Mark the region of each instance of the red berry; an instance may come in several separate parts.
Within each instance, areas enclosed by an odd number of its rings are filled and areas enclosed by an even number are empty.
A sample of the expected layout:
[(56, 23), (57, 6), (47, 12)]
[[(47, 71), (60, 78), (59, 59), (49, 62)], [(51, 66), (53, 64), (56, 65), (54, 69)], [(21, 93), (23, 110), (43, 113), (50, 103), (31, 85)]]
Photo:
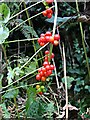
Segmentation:
[(43, 73), (46, 72), (46, 68), (43, 67), (42, 70)]
[(50, 70), (50, 65), (48, 65), (45, 67), (47, 71)]
[(39, 74), (42, 70), (40, 67), (38, 70)]
[(52, 36), (52, 33), (49, 31), (47, 31), (45, 35), (46, 36)]
[(47, 3), (50, 4), (54, 1), (52, 0), (46, 0)]
[(53, 45), (57, 46), (59, 43), (56, 39), (53, 44)]
[(36, 76), (36, 80), (40, 80), (41, 78), (40, 74), (37, 74)]
[(50, 19), (52, 16), (52, 14), (50, 13), (46, 16)]
[(45, 40), (46, 42), (45, 37), (40, 37), (41, 42), (45, 42)]
[(47, 49), (45, 52), (45, 55), (49, 54), (49, 51)]
[(46, 10), (41, 13), (46, 17), (47, 15), (47, 10)]
[(42, 82), (46, 81), (46, 77), (44, 76), (42, 76), (41, 79), (41, 81), (44, 81)]
[(44, 46), (46, 44), (44, 42), (40, 42), (40, 46)]
[(44, 93), (42, 92), (37, 93), (41, 95)]
[(47, 73), (48, 77), (49, 76), (52, 74), (52, 70), (48, 70)]
[(42, 42), (41, 41), (40, 37), (38, 40), (38, 43)]
[(46, 42), (50, 42), (49, 41), (50, 36), (45, 36), (45, 37)]
[(49, 41), (49, 42), (53, 43), (54, 41), (54, 37), (50, 36)]
[(54, 58), (55, 54), (54, 56), (54, 53), (51, 54), (51, 59)]
[(43, 64), (44, 68), (45, 67), (50, 64), (49, 63), (48, 60), (47, 62), (46, 60)]
[(50, 69), (53, 70), (54, 70), (54, 65), (50, 65)]
[(48, 75), (46, 71), (44, 74), (45, 77), (48, 77)]
[(45, 57), (44, 61), (48, 61), (48, 56), (45, 56)]
[(43, 33), (39, 36), (41, 37), (45, 37), (45, 34)]
[(60, 40), (60, 35), (59, 34), (55, 34), (54, 36), (54, 40)]
[(40, 73), (40, 76), (43, 76), (44, 74), (44, 72), (42, 70)]
[(53, 12), (51, 8), (48, 8), (46, 11), (48, 16), (49, 12), (50, 13), (52, 14)]

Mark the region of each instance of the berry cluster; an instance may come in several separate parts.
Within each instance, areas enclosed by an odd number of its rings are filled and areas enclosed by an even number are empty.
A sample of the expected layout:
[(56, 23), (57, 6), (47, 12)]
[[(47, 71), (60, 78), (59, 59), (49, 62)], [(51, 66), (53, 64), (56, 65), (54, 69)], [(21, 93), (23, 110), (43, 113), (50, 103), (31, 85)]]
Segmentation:
[(43, 12), (42, 14), (46, 17), (49, 18), (53, 17), (52, 16), (53, 12), (51, 8), (49, 8), (44, 11)]
[(46, 3), (51, 4), (53, 1), (54, 0), (46, 0)]
[(42, 95), (43, 93), (44, 91), (45, 93), (45, 87), (44, 86), (36, 85), (36, 89), (37, 93), (38, 94)]
[[(51, 75), (53, 70), (54, 70), (54, 65), (50, 64), (48, 60), (49, 60), (49, 56), (50, 52), (47, 50), (46, 52), (45, 50), (45, 55), (46, 55), (44, 60), (43, 67), (38, 70), (38, 74), (36, 76), (36, 80), (40, 81), (41, 80), (43, 82), (45, 82), (47, 77)], [(54, 58), (54, 54), (52, 53), (50, 57), (50, 59)]]
[(48, 30), (45, 34), (41, 34), (39, 40), (38, 38), (38, 42), (40, 46), (44, 46), (45, 44), (49, 42), (56, 46), (59, 44), (60, 36), (59, 34), (55, 34), (53, 38), (51, 31), (50, 33)]

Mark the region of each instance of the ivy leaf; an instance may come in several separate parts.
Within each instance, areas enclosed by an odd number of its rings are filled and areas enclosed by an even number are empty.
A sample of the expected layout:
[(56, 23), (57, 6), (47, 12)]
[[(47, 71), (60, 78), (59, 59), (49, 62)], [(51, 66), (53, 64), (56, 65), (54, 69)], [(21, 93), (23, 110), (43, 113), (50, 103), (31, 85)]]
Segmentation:
[(25, 73), (29, 73), (35, 70), (36, 70), (36, 62), (31, 62), (29, 66), (28, 68), (27, 66), (27, 70), (26, 68)]
[(9, 34), (9, 29), (6, 27), (1, 25), (0, 28), (0, 44), (4, 43), (5, 39), (8, 38)]
[[(70, 89), (72, 85), (71, 83), (75, 80), (73, 79), (75, 78), (67, 76), (67, 85), (68, 89)], [(62, 81), (65, 85), (65, 78), (62, 78)]]
[(38, 36), (34, 29), (32, 28), (34, 27), (28, 26), (22, 26), (22, 30), (21, 28), (23, 34), (24, 34), (25, 37), (29, 39), (30, 38), (30, 34), (36, 37), (38, 37)]
[[(70, 19), (72, 18), (72, 20), (77, 18), (77, 16), (72, 16), (74, 17), (57, 17), (57, 25), (60, 23), (65, 22)], [(45, 21), (53, 24), (54, 22), (55, 15), (54, 17), (53, 15), (50, 19), (46, 19)]]
[(19, 91), (18, 92), (18, 88), (17, 90), (13, 90), (8, 92), (3, 95), (4, 98), (13, 98), (17, 96)]
[(7, 23), (9, 19), (10, 15), (10, 10), (8, 6), (6, 4), (2, 3), (0, 6), (0, 24)]
[[(29, 26), (25, 23), (19, 27), (22, 29), (20, 29), (22, 33), (27, 39), (32, 38), (29, 36), (33, 35), (31, 36), (38, 37), (38, 35), (37, 34), (33, 27)], [(15, 21), (19, 23), (18, 24), (22, 23), (24, 21), (22, 19), (18, 19)]]

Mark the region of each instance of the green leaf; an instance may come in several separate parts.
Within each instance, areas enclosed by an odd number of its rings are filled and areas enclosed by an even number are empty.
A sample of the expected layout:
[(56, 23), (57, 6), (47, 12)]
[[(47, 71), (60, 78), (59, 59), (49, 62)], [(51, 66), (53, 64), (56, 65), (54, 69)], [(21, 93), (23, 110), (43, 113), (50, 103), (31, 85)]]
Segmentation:
[(13, 71), (11, 67), (8, 67), (8, 71), (7, 76), (8, 84), (9, 84), (12, 82), (12, 78), (13, 80), (15, 75), (14, 71), (14, 69)]
[(48, 118), (52, 118), (53, 112), (55, 111), (54, 107), (54, 103), (52, 102), (50, 102), (47, 106), (46, 110), (47, 116)]
[[(77, 17), (78, 16), (74, 16), (72, 17), (57, 17), (57, 24), (64, 22), (65, 22), (70, 19), (73, 18), (71, 19), (76, 19)], [(55, 16), (53, 16), (49, 19), (46, 19), (45, 21), (50, 23), (54, 23), (54, 20)]]
[(32, 28), (34, 27), (28, 26), (22, 26), (22, 30), (21, 28), (23, 34), (24, 34), (25, 37), (29, 39), (30, 37), (30, 35), (37, 37), (38, 37), (38, 36), (34, 29)]
[(29, 67), (26, 68), (25, 73), (28, 73), (33, 71), (36, 70), (36, 62), (31, 62), (29, 66)]
[(3, 118), (10, 118), (10, 114), (7, 109), (5, 103), (1, 104), (0, 103), (0, 107), (2, 107), (3, 114)]
[[(29, 26), (25, 23), (23, 25), (22, 24), (20, 28), (22, 29), (20, 29), (22, 33), (27, 39), (31, 38), (31, 36), (37, 37), (38, 39), (38, 36), (36, 32), (33, 27)], [(17, 19), (16, 22), (21, 23), (24, 21), (21, 19)]]
[(5, 39), (8, 38), (9, 34), (9, 29), (6, 27), (1, 25), (0, 28), (0, 44), (4, 43)]
[(85, 88), (86, 89), (90, 92), (90, 86), (86, 85)]
[[(70, 89), (72, 85), (71, 83), (76, 80), (72, 77), (67, 76), (66, 79), (67, 77), (67, 85), (68, 89)], [(62, 78), (62, 81), (65, 85), (65, 78)]]
[(36, 89), (32, 87), (29, 87), (27, 93), (28, 98), (26, 102), (26, 111), (28, 112), (29, 109), (31, 104), (36, 100)]
[(9, 19), (10, 15), (10, 10), (8, 6), (6, 4), (2, 3), (0, 6), (0, 24), (7, 23)]
[(13, 90), (8, 92), (3, 95), (4, 98), (9, 98), (7, 99), (12, 98), (13, 98), (17, 96), (19, 91), (18, 92), (18, 88), (17, 90)]

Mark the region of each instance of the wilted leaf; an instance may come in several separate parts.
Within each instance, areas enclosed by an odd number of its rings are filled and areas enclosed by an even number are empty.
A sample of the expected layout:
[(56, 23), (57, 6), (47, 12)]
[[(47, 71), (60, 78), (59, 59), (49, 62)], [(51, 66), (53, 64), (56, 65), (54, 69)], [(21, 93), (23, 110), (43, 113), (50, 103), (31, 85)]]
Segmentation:
[(68, 104), (68, 106), (65, 105), (63, 108), (64, 111), (66, 108), (67, 106), (69, 110), (78, 110), (78, 108), (75, 108), (77, 107), (70, 105), (72, 104)]

